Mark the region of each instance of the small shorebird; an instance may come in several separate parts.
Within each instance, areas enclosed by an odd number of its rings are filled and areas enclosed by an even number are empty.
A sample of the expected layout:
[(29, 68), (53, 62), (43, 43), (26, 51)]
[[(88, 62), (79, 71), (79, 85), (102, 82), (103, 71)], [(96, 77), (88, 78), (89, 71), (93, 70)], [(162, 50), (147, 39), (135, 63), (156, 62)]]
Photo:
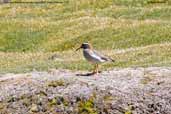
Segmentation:
[(97, 74), (99, 71), (99, 63), (108, 62), (106, 61), (114, 62), (114, 60), (99, 53), (95, 50), (92, 49), (91, 45), (87, 43), (83, 43), (80, 47), (75, 50), (78, 51), (79, 49), (83, 49), (83, 54), (86, 60), (95, 65), (94, 69), (92, 74)]

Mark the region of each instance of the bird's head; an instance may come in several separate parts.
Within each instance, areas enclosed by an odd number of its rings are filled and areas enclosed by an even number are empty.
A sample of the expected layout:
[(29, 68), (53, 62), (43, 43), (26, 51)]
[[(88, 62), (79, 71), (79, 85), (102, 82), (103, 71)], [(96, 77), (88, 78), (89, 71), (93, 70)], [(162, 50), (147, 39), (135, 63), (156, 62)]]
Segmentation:
[(78, 51), (80, 49), (91, 49), (91, 45), (87, 43), (82, 43), (80, 47), (75, 50)]

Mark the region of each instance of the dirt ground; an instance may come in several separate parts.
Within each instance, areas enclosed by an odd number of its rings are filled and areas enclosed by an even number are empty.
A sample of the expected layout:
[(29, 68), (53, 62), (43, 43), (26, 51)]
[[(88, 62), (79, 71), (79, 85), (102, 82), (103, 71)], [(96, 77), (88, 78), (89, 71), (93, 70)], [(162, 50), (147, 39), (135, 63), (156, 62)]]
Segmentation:
[(171, 114), (171, 67), (150, 67), (148, 68), (135, 68), (115, 69), (108, 71), (104, 71), (97, 75), (90, 76), (86, 76), (87, 71), (80, 71), (76, 72), (68, 70), (57, 70), (53, 69), (46, 72), (40, 72), (34, 71), (30, 73), (20, 74), (6, 74), (0, 75), (0, 114), (57, 114), (122, 114)]

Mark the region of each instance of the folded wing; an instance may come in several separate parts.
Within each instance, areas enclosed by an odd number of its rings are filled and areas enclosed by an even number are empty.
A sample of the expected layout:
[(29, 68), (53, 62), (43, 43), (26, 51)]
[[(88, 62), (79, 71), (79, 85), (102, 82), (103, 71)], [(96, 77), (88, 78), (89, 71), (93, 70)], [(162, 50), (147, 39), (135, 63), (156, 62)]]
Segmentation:
[(96, 55), (100, 57), (100, 59), (104, 60), (105, 61), (110, 61), (114, 62), (116, 61), (98, 52), (94, 50), (93, 53), (94, 51), (94, 55)]

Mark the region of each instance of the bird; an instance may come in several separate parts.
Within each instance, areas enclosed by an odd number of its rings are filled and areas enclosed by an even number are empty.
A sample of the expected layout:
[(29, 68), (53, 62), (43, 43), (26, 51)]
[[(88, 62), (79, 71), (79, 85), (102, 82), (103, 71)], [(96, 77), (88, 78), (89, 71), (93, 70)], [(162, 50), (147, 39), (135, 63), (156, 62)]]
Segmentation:
[(94, 65), (94, 69), (92, 73), (93, 74), (98, 74), (99, 72), (99, 65), (100, 63), (109, 62), (107, 61), (111, 62), (115, 62), (115, 60), (113, 60), (113, 59), (106, 56), (100, 53), (93, 49), (91, 45), (88, 43), (82, 43), (81, 46), (76, 49), (76, 51), (80, 50), (81, 48), (83, 51), (83, 55), (85, 59), (89, 62)]

